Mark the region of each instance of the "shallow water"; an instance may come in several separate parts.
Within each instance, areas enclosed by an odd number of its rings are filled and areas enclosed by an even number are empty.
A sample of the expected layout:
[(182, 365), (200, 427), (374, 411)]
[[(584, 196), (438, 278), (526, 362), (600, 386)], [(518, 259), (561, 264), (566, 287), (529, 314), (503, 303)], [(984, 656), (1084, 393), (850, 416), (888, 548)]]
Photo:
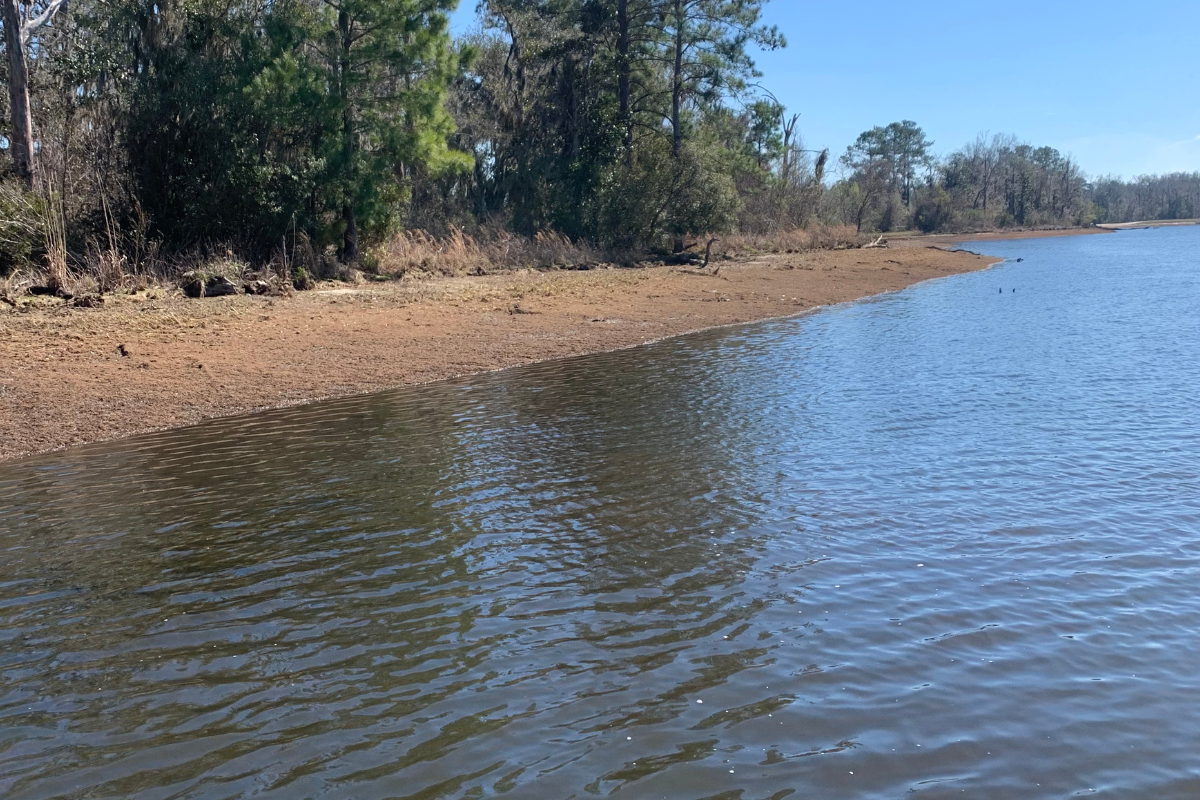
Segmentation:
[(0, 796), (7, 798), (588, 798), (1055, 798), (1073, 796), (1192, 798), (1200, 794), (1200, 476), (1200, 227), (984, 244), (987, 252), (1024, 260), (792, 320), (758, 324), (442, 384), (243, 418), (0, 465)]

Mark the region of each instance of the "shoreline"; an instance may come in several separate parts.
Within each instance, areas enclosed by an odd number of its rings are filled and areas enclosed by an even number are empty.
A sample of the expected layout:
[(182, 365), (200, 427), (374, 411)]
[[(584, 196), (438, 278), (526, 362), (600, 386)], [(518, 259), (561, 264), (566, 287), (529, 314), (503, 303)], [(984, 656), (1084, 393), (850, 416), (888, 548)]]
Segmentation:
[(1098, 224), (1097, 227), (1105, 231), (1112, 232), (1124, 230), (1131, 230), (1152, 229), (1162, 227), (1183, 227), (1200, 225), (1200, 219), (1176, 219), (1178, 220), (1139, 221), (1124, 223), (1106, 223)]
[(939, 246), (971, 239), (933, 236), (899, 239), (888, 249), (804, 252), (723, 264), (718, 276), (694, 274), (671, 267), (585, 271), (521, 272), (472, 278), (437, 278), (376, 284), (322, 284), (317, 290), (280, 298), (240, 296), (195, 300), (155, 291), (115, 297), (98, 309), (51, 308), (0, 314), (0, 462), (227, 417), (427, 383), (554, 359), (629, 348), (692, 332), (800, 314), (905, 288), (926, 280), (985, 269), (999, 262), (995, 257), (946, 250)]
[(923, 245), (929, 243), (952, 245), (976, 241), (1017, 240), (1039, 238), (1049, 238), (1096, 235), (1113, 233), (1115, 231), (1096, 227), (1083, 228), (1041, 229), (1018, 229), (955, 234), (923, 234), (907, 235), (891, 240), (892, 245), (904, 246)]

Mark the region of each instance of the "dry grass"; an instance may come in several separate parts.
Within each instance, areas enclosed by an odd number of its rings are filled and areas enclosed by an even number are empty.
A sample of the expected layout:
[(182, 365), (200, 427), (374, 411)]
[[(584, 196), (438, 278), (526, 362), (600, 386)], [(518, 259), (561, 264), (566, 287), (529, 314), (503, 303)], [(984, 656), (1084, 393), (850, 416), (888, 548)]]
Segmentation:
[(538, 233), (534, 238), (521, 237), (502, 231), (481, 240), (455, 229), (448, 237), (438, 238), (421, 231), (407, 231), (397, 235), (374, 253), (378, 274), (397, 278), (414, 272), (449, 276), (479, 275), (525, 268), (531, 269), (573, 267), (596, 263), (601, 260), (600, 254), (589, 246), (573, 242), (565, 236), (551, 232)]
[(0, 301), (16, 308), (21, 297), (25, 295), (29, 287), (34, 285), (34, 280), (28, 275), (19, 270), (6, 277), (0, 277)]
[(68, 284), (69, 276), (67, 257), (64, 208), (61, 194), (47, 190), (47, 209), (43, 218), (45, 251), (44, 258), (46, 273), (46, 286), (54, 290), (64, 289)]
[(87, 263), (98, 292), (102, 294), (110, 293), (126, 287), (126, 258), (114, 248), (109, 248), (93, 253)]
[[(70, 261), (61, 237), (61, 208), (52, 195), (42, 218), (46, 254), (40, 269), (26, 269), (0, 282), (0, 301), (17, 308), (34, 300), (27, 295), (31, 286), (50, 286), (77, 296), (104, 295), (136, 295), (149, 291), (160, 297), (175, 293), (190, 277), (225, 277), (239, 283), (264, 278), (284, 294), (290, 291), (296, 274), (305, 274), (304, 288), (312, 288), (320, 279), (362, 283), (359, 271), (338, 263), (331, 253), (317, 253), (301, 233), (289, 251), (258, 270), (235, 256), (231, 248), (211, 247), (165, 259), (148, 250), (134, 261), (128, 255), (127, 243), (112, 224), (105, 243), (92, 243), (87, 254)], [(529, 238), (501, 231), (476, 237), (457, 230), (442, 239), (417, 230), (400, 233), (371, 253), (369, 268), (382, 278), (460, 277), (535, 272), (543, 277), (525, 281), (516, 297), (568, 291), (569, 282), (560, 287), (553, 278), (554, 270), (612, 266), (612, 262), (639, 263), (628, 254), (614, 255), (549, 231)], [(866, 241), (851, 228), (844, 226), (785, 231), (772, 234), (737, 234), (719, 238), (712, 255), (732, 259), (779, 253), (859, 247)], [(463, 291), (452, 282), (427, 292)], [(603, 270), (605, 284), (618, 280), (618, 271)]]
[(719, 242), (718, 250), (727, 256), (733, 257), (762, 254), (794, 253), (815, 250), (837, 250), (857, 248), (866, 243), (869, 237), (862, 236), (852, 226), (821, 226), (808, 229), (796, 229), (766, 234), (737, 234), (722, 238)]

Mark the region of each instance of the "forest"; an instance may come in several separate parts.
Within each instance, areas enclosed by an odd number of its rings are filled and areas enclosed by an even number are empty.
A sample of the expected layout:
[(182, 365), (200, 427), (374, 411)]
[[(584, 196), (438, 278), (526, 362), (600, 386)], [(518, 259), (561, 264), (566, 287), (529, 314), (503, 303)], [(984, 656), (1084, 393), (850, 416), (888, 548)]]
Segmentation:
[(102, 289), (128, 273), (170, 277), (209, 263), (268, 268), (300, 286), (353, 269), (386, 274), (428, 269), (569, 265), (602, 259), (623, 262), (696, 253), (713, 236), (769, 243), (804, 231), (815, 245), (908, 228), (927, 232), (1062, 226), (1200, 216), (1200, 174), (1090, 179), (1070, 156), (1005, 135), (983, 136), (945, 155), (914, 121), (897, 121), (865, 131), (841, 154), (806, 147), (795, 110), (783, 108), (760, 82), (755, 53), (790, 46), (780, 31), (761, 22), (765, 0), (483, 0), (471, 32), (454, 37), (447, 22), (456, 0), (1, 0), (4, 35), (0, 101), (0, 275), (44, 272), (50, 285), (74, 275), (90, 275)]

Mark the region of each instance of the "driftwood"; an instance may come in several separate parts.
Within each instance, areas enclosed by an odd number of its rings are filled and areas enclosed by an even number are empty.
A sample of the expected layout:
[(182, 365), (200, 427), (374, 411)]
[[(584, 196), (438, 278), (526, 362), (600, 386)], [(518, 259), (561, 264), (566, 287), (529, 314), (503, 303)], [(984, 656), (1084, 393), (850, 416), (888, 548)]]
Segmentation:
[(236, 294), (240, 291), (240, 287), (232, 280), (224, 276), (209, 276), (200, 271), (190, 271), (181, 276), (180, 285), (186, 296), (193, 298), (212, 297)]
[(713, 236), (707, 243), (703, 262), (696, 269), (680, 269), (676, 271), (682, 274), (710, 277), (718, 277), (722, 265), (717, 265), (715, 269), (711, 272), (706, 271), (711, 261), (712, 253), (712, 247), (719, 239)]
[[(707, 242), (704, 260), (703, 264), (701, 265), (701, 269), (707, 268), (710, 262), (712, 247), (714, 243), (718, 241), (718, 239), (714, 237)], [(720, 265), (718, 265), (713, 273), (714, 276), (718, 274), (720, 270)]]
[(863, 246), (863, 249), (888, 249), (888, 243), (882, 234), (877, 239), (870, 243)]

